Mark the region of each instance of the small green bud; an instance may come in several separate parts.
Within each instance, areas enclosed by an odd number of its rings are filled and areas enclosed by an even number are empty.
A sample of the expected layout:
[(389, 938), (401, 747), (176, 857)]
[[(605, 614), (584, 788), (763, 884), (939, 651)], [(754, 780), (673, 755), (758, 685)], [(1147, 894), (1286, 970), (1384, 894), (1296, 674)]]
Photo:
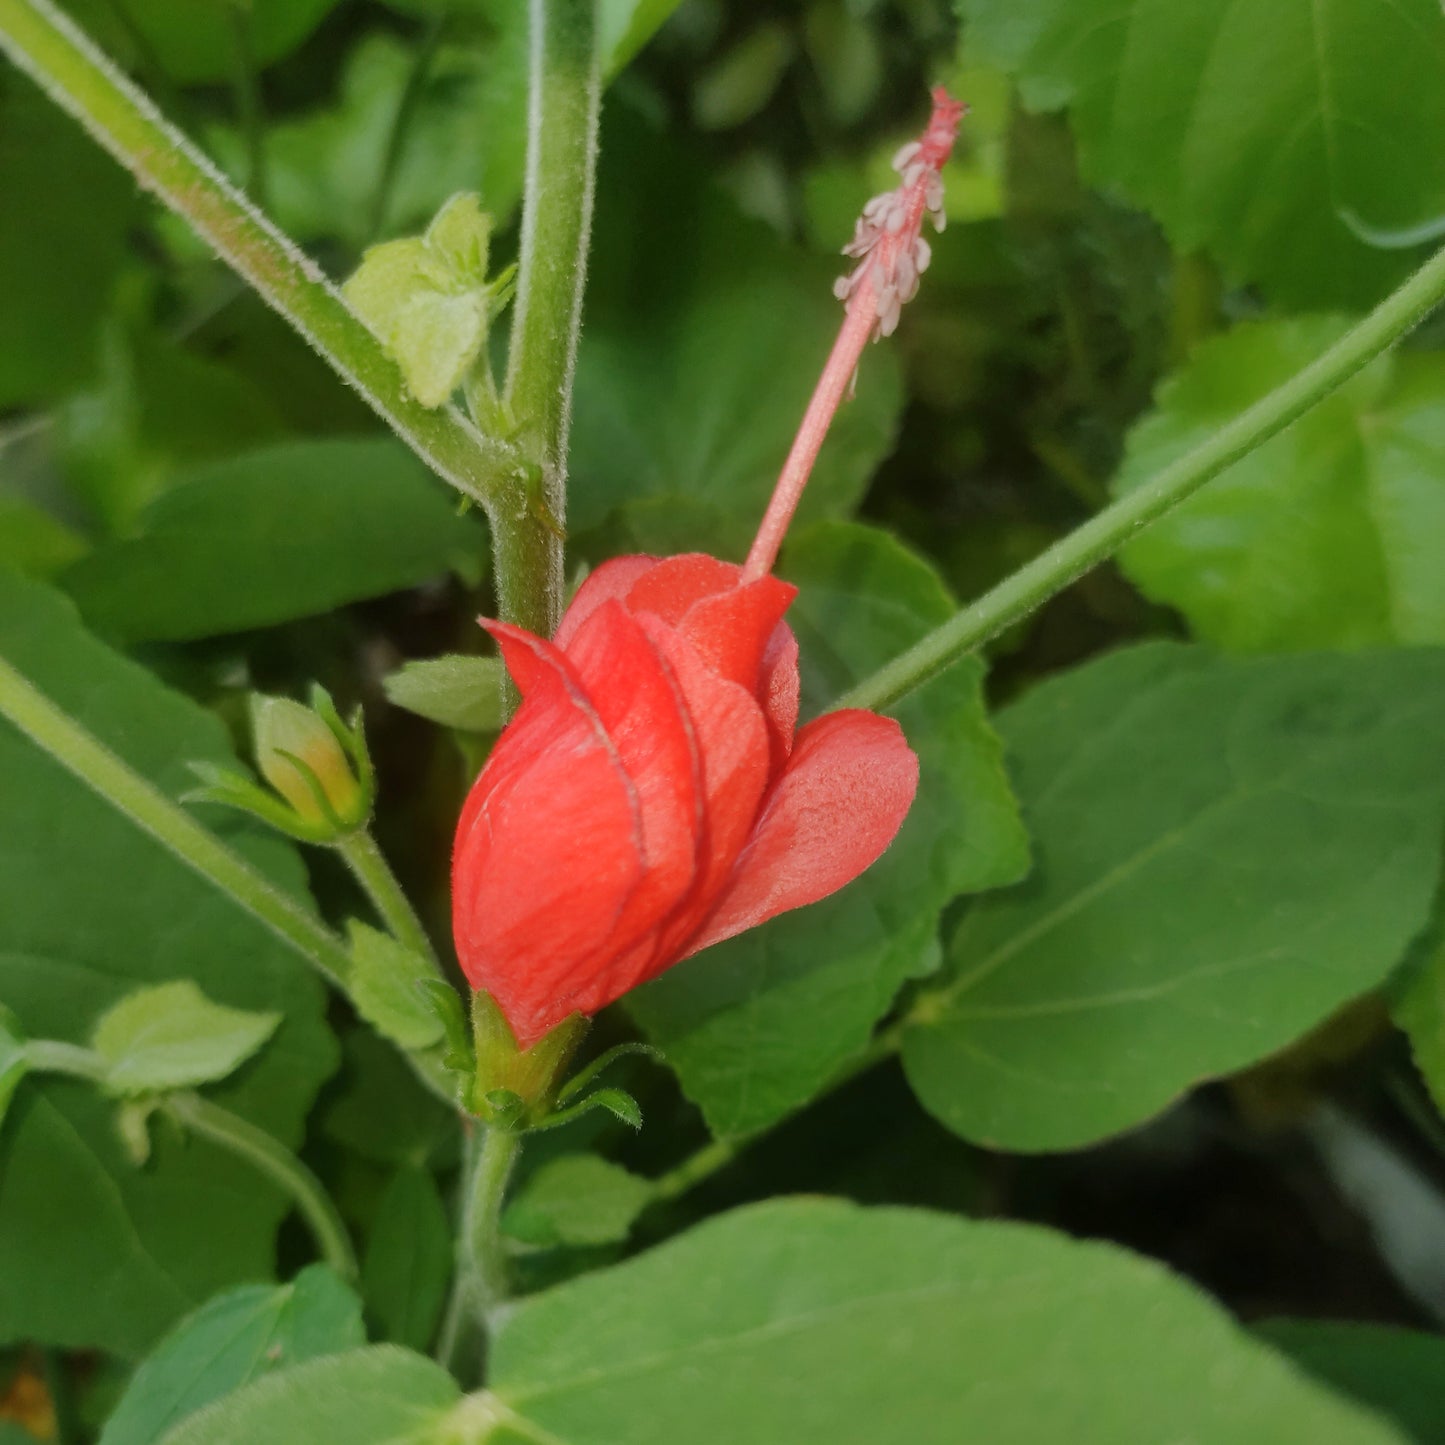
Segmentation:
[(350, 727), (342, 721), (328, 695), (317, 688), (310, 708), (289, 698), (255, 695), (252, 700), (253, 741), (257, 766), (264, 778), (290, 807), (299, 834), (321, 842), (363, 825), (371, 812), (375, 789), (360, 724)]

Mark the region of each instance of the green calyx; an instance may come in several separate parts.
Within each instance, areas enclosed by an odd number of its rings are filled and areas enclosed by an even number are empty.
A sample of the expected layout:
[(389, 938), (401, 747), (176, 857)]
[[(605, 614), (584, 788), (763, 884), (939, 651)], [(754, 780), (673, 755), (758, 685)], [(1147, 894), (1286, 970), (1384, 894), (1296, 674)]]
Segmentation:
[(472, 1112), (493, 1126), (521, 1130), (537, 1127), (551, 1115), (571, 1060), (591, 1024), (589, 1018), (574, 1013), (527, 1050), (519, 1048), (509, 1025), (490, 995), (479, 991), (473, 995), (471, 1014), (475, 1069), (469, 1104)]
[(493, 426), (502, 419), (485, 347), (490, 325), (510, 298), (515, 267), (487, 280), (491, 220), (472, 193), (459, 193), (445, 203), (422, 236), (397, 239), (368, 249), (359, 267), (342, 288), (345, 298), (401, 370), (407, 388), (424, 407), (441, 408), (461, 386), (478, 424)]
[(309, 707), (288, 698), (254, 695), (251, 706), (253, 743), (257, 769), (270, 787), (262, 788), (242, 774), (209, 764), (191, 764), (204, 786), (188, 794), (185, 800), (217, 803), (245, 811), (302, 842), (333, 844), (366, 825), (375, 802), (375, 779), (359, 711), (349, 723), (342, 719), (329, 694), (315, 685)]

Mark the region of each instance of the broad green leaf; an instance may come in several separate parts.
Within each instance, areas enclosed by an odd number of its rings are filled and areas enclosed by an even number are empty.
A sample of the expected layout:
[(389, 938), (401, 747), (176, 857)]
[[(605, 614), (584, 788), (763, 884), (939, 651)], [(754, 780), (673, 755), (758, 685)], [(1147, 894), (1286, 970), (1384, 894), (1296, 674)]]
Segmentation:
[(1285, 1354), (1311, 1377), (1370, 1408), (1395, 1423), (1405, 1436), (1419, 1445), (1434, 1445), (1445, 1437), (1445, 1395), (1440, 1386), (1445, 1374), (1445, 1336), (1383, 1325), (1294, 1319), (1273, 1319), (1254, 1326), (1255, 1334)]
[[(982, 666), (969, 658), (898, 707), (897, 716), (922, 765), (919, 795), (892, 848), (865, 875), (831, 898), (778, 919), (689, 960), (630, 997), (629, 1006), (719, 1135), (745, 1134), (768, 1125), (803, 1103), (861, 1051), (905, 979), (936, 967), (938, 922), (942, 908), (959, 894), (1014, 882), (1027, 867), (1027, 844), (982, 701)], [(954, 604), (931, 567), (886, 534), (857, 524), (828, 523), (799, 536), (786, 549), (779, 572), (801, 589), (788, 617), (800, 641), (806, 717), (953, 614)]]
[(1176, 1441), (1200, 1445), (1399, 1445), (1401, 1437), (1374, 1416), (1312, 1383), (1244, 1333), (1209, 1298), (1158, 1265), (1108, 1245), (1077, 1242), (1029, 1225), (978, 1222), (904, 1209), (866, 1210), (834, 1201), (796, 1200), (762, 1204), (725, 1215), (626, 1263), (522, 1302), (501, 1321), (491, 1356), (490, 1389), (524, 1424), (518, 1434), (563, 1445), (731, 1445), (744, 1441), (815, 1445), (960, 1445), (1033, 1445), (1054, 1440), (1089, 1445)]
[(327, 1140), (366, 1159), (395, 1168), (402, 1165), (450, 1164), (456, 1154), (457, 1116), (421, 1085), (396, 1048), (367, 1027), (358, 1027), (343, 1036), (341, 1073), (319, 1109), (319, 1129)]
[(624, 69), (678, 7), (681, 0), (598, 0), (598, 45), (604, 76), (611, 78)]
[(126, 995), (101, 1016), (92, 1038), (92, 1046), (107, 1062), (106, 1089), (121, 1094), (137, 1094), (191, 1087), (224, 1079), (262, 1048), (281, 1024), (281, 1015), (235, 1009), (213, 1002), (189, 979), (143, 988)]
[(424, 1168), (406, 1165), (394, 1175), (382, 1195), (369, 1234), (362, 1269), (362, 1284), (368, 1310), (385, 1340), (423, 1352), (429, 1347), (444, 1305), (454, 1260), (451, 1223), (432, 1174)]
[[(711, 188), (702, 167), (622, 112), (604, 141), (596, 239), (589, 281), (588, 319), (579, 352), (571, 467), (570, 529), (587, 533), (611, 520), (617, 536), (591, 550), (598, 557), (626, 548), (661, 552), (698, 548), (724, 556), (742, 556), (754, 532), (844, 314), (830, 287), (844, 262), (822, 262), (791, 249), (762, 223), (745, 218), (722, 193)], [(856, 397), (840, 411), (803, 498), (802, 522), (851, 510), (892, 444), (902, 398), (895, 350), (871, 347), (861, 366)]]
[(93, 386), (68, 398), (56, 413), (57, 449), (66, 480), (87, 511), (99, 535), (112, 538), (131, 535), (145, 507), (168, 488), (186, 468), (282, 440), (289, 430), (258, 385), (232, 367), (178, 345), (169, 337), (129, 330), (117, 322), (106, 329), (98, 355), (99, 370)]
[(330, 610), (343, 604), (418, 584), (450, 569), (475, 580), (486, 543), (476, 519), (459, 516), (449, 496), (419, 461), (390, 439), (295, 441), (196, 469), (142, 512), (137, 536), (100, 547), (63, 576), (63, 583), (94, 627), (126, 643), (199, 638), (270, 625)]
[(88, 545), (81, 536), (40, 508), (22, 498), (0, 495), (0, 565), (40, 580), (49, 580), (84, 555)]
[[(263, 1053), (211, 1096), (295, 1148), (316, 1089), (336, 1064), (320, 983), (307, 966), (263, 928), (17, 733), (0, 723), (0, 794), (5, 800), (5, 826), (0, 831), (0, 997), (30, 1035), (85, 1043), (106, 1009), (140, 987), (189, 977), (209, 998), (233, 1008), (283, 1013), (284, 1021)], [(158, 1129), (153, 1162), (143, 1171), (131, 1166), (114, 1126), (114, 1106), (86, 1084), (49, 1078), (22, 1083), (0, 1139), (0, 1338), (28, 1338), (137, 1355), (180, 1316), (223, 1287), (270, 1274), (275, 1229), (289, 1205), (253, 1168), (205, 1143)], [(221, 723), (88, 635), (63, 597), (0, 572), (0, 654), (157, 786), (176, 796), (192, 787), (188, 759), (235, 763)], [(292, 846), (211, 809), (204, 819), (286, 889), (304, 896), (304, 870)]]
[(135, 211), (135, 188), (127, 176), (74, 123), (13, 68), (6, 66), (0, 77), (0, 214), (6, 218), (0, 233), (0, 409), (48, 400), (85, 379), (94, 367), (101, 323), (124, 257), (127, 230)]
[(1117, 0), (956, 0), (972, 44), (1019, 77), (1025, 102), (1033, 109), (1069, 108), (1087, 174), (1156, 214), (1179, 253), (1208, 248), (1237, 280), (1259, 282), (1286, 305), (1354, 305), (1372, 301), (1411, 267), (1420, 242), (1445, 228), (1445, 152), (1411, 138), (1445, 131), (1445, 17), (1437, 0), (1272, 0), (1267, 4), (1230, 4), (1223, 0), (1180, 0), (1144, 5)]
[[(1273, 440), (1255, 451), (1134, 540), (1121, 552), (1122, 567), (1148, 597), (1183, 610), (1198, 637), (1236, 651), (1391, 642), (1445, 642), (1445, 573), (1437, 542), (1445, 530), (1445, 357), (1418, 353), (1377, 362)], [(1160, 388), (1156, 409), (1133, 430), (1114, 490), (1129, 493), (1310, 362), (1346, 328), (1340, 319), (1311, 318), (1246, 324), (1201, 345), (1184, 371)]]
[(502, 1229), (513, 1238), (534, 1246), (599, 1246), (625, 1241), (637, 1216), (653, 1197), (650, 1182), (599, 1156), (590, 1153), (563, 1155), (540, 1166), (505, 1209)]
[(442, 1040), (443, 1024), (417, 988), (417, 983), (436, 976), (432, 966), (390, 936), (354, 920), (349, 925), (353, 972), (348, 990), (359, 1013), (383, 1034), (408, 1049), (424, 1049)]
[(279, 60), (300, 45), (335, 5), (338, 0), (252, 0), (228, 14), (227, 3), (199, 3), (195, 0), (127, 0), (122, 12), (101, 0), (62, 0), (66, 7), (109, 49), (129, 63), (138, 60), (159, 65), (170, 79), (186, 83), (230, 82), (241, 60), (240, 37), (244, 35), (245, 54), (262, 67)]
[[(363, 38), (347, 55), (337, 100), (297, 119), (274, 124), (267, 132), (268, 210), (289, 233), (300, 239), (337, 238), (356, 251), (373, 242), (422, 228), (449, 196), (459, 191), (479, 191), (483, 208), (500, 224), (510, 215), (520, 197), (526, 145), (527, 9), (511, 0), (487, 0), (485, 24), (465, 43), (442, 43), (423, 65), (415, 48), (382, 31)], [(211, 144), (233, 173), (245, 174), (248, 144), (239, 133), (218, 130), (210, 135)], [(382, 189), (398, 112), (404, 102), (415, 106), (389, 183)], [(406, 98), (414, 76), (419, 77), (413, 101)]]
[(1394, 1021), (1407, 1036), (1415, 1065), (1438, 1109), (1445, 1115), (1445, 923), (1438, 912), (1416, 943), (1412, 968), (1407, 965), (1393, 987), (1392, 1014)]
[(312, 1265), (285, 1286), (245, 1285), (220, 1295), (183, 1320), (138, 1367), (102, 1431), (100, 1445), (153, 1445), (167, 1432), (203, 1408), (256, 1379), (291, 1368), (312, 1358), (353, 1350), (365, 1344), (360, 1304), (354, 1293), (325, 1265)]
[(11, 1099), (28, 1070), (28, 1064), (24, 1049), (24, 1039), (19, 1029), (18, 1021), (4, 1007), (0, 1005), (0, 1130), (4, 1127), (5, 1116)]
[(1430, 649), (1225, 660), (1196, 647), (1158, 643), (1120, 651), (1043, 683), (999, 719), (1035, 848), (1037, 867), (1025, 885), (974, 904), (953, 937), (944, 981), (920, 998), (902, 1047), (909, 1080), (928, 1109), (964, 1138), (1016, 1150), (1069, 1149), (1129, 1128), (1152, 1116), (1198, 1081), (1235, 1071), (1280, 1049), (1386, 978), (1429, 915), (1438, 872), (1445, 797), (1439, 721), (1445, 714), (1445, 652)]
[(354, 1445), (452, 1445), (438, 1438), (435, 1427), (457, 1403), (460, 1389), (448, 1373), (430, 1360), (392, 1346), (380, 1346), (327, 1356), (253, 1382), (191, 1418), (164, 1436), (156, 1445), (311, 1445), (331, 1441)]
[(482, 733), (498, 731), (502, 725), (502, 668), (499, 658), (464, 655), (449, 655), (432, 659), (410, 661), (383, 679), (383, 688), (392, 704), (442, 725), (464, 731)]

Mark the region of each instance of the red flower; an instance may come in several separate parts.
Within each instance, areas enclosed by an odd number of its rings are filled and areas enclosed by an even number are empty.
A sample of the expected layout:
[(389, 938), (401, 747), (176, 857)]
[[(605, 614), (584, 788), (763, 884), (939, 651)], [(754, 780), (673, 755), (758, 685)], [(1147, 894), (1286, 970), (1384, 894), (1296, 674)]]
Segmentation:
[(931, 256), (920, 232), (925, 218), (943, 227), (941, 177), (963, 108), (939, 88), (929, 129), (894, 159), (903, 183), (869, 203), (847, 252), (859, 265), (837, 286), (847, 314), (747, 560), (742, 567), (701, 555), (619, 558), (602, 565), (580, 589), (551, 643), (504, 622), (486, 622), (524, 699), (472, 789), (459, 822), (453, 865), (454, 930), (460, 963), (472, 987), (491, 994), (524, 1050), (572, 1013), (591, 1014), (696, 951), (836, 891), (875, 861), (896, 834), (917, 790), (918, 763), (894, 721), (859, 709), (829, 713), (795, 732), (799, 694), (796, 640), (782, 618), (796, 591), (769, 573), (823, 439), (870, 336), (889, 334)]
[(505, 623), (487, 623), (524, 698), (473, 789), (459, 823), (453, 871), (455, 941), (469, 983), (492, 994), (524, 1049), (574, 1011), (589, 1015), (698, 950), (837, 890), (869, 866), (893, 839), (914, 796), (919, 767), (896, 722), (862, 710), (831, 712), (795, 732), (799, 696), (796, 640), (781, 618), (796, 589), (770, 576), (742, 582), (740, 567), (697, 554), (672, 558), (620, 557), (601, 566), (580, 589), (552, 644)]

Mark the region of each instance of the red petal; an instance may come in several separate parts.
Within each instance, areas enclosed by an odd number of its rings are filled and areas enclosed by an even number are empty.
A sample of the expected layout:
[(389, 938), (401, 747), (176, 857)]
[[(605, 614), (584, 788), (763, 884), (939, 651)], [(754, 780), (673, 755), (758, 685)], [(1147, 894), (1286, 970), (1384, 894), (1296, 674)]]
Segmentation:
[(675, 626), (700, 599), (734, 588), (741, 573), (741, 567), (703, 554), (684, 554), (664, 559), (638, 577), (627, 594), (626, 603), (631, 610), (650, 612)]
[(680, 633), (645, 614), (638, 620), (672, 670), (684, 699), (703, 767), (705, 828), (694, 889), (664, 926), (654, 955), (644, 976), (650, 977), (676, 961), (698, 923), (707, 915), (753, 828), (770, 772), (768, 728), (756, 699), (745, 689), (717, 675)]
[(780, 913), (823, 899), (857, 877), (881, 855), (898, 831), (916, 792), (919, 764), (894, 720), (861, 710), (845, 710), (824, 715), (801, 730), (787, 768), (769, 800), (727, 886), (701, 929), (688, 943), (689, 954), (755, 926)]
[(796, 638), (788, 626), (780, 622), (775, 629), (762, 658), (758, 692), (768, 724), (772, 746), (772, 771), (774, 776), (781, 772), (792, 750), (800, 700), (799, 650)]
[(621, 957), (689, 893), (695, 878), (704, 823), (703, 764), (680, 687), (640, 624), (615, 600), (598, 607), (578, 631), (566, 654), (616, 749), (623, 768), (634, 786), (640, 809), (645, 874), (594, 966), (608, 977), (587, 983), (587, 998), (608, 994), (583, 1012), (592, 1012), (636, 985)]
[(751, 583), (735, 586), (694, 603), (677, 625), (677, 630), (695, 646), (713, 670), (757, 694), (761, 661), (776, 629), (798, 589), (769, 575)]
[(624, 598), (641, 576), (660, 565), (656, 557), (638, 554), (615, 557), (605, 562), (588, 575), (581, 585), (558, 626), (553, 642), (557, 647), (565, 649), (587, 618), (607, 601)]
[(453, 863), (453, 915), (458, 957), (471, 985), (491, 992), (524, 1048), (577, 1007), (578, 966), (591, 958), (611, 933), (642, 877), (640, 810), (635, 792), (599, 719), (562, 655), (551, 645), (519, 629), (492, 622), (487, 628), (499, 639), (505, 661), (528, 699), (503, 735), (473, 789), (460, 820)]

